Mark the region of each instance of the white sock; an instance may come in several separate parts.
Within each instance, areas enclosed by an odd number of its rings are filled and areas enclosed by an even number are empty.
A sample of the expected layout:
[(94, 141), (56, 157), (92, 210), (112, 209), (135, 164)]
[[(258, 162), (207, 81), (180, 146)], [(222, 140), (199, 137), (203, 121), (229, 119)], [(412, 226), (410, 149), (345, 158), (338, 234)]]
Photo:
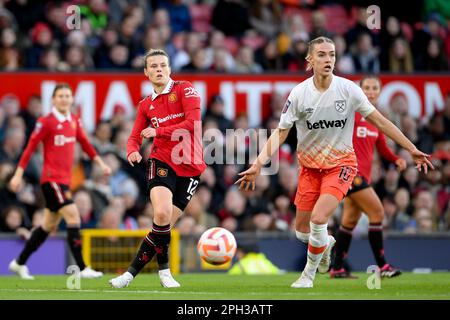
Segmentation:
[(128, 277), (127, 278), (132, 280), (133, 278), (134, 280), (134, 277), (131, 273), (127, 271), (127, 272), (124, 273), (124, 276)]
[(171, 275), (170, 269), (168, 268), (169, 269), (165, 269), (159, 270), (159, 275)]
[(306, 244), (308, 244), (310, 235), (310, 233), (303, 233), (296, 230), (295, 232), (296, 234), (297, 239), (298, 239), (302, 242)]
[(310, 234), (308, 247), (307, 258), (307, 263), (303, 272), (312, 279), (314, 279), (317, 269), (327, 245), (329, 240), (328, 235), (327, 228), (327, 224), (322, 224), (318, 225), (310, 222), (310, 228), (311, 232)]

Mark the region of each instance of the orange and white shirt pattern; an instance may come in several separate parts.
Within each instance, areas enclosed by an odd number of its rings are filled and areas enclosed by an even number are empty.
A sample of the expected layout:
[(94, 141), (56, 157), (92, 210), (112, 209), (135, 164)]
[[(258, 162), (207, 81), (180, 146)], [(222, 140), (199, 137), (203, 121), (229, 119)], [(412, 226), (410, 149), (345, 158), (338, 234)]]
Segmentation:
[(300, 164), (305, 167), (319, 169), (327, 169), (342, 165), (356, 166), (357, 162), (352, 142), (354, 126), (355, 112), (359, 111), (365, 118), (376, 109), (369, 101), (359, 86), (347, 79), (333, 75), (330, 86), (324, 93), (317, 90), (311, 77), (297, 85), (291, 92), (284, 106), (278, 127), (282, 129), (290, 129), (295, 122), (297, 133), (297, 153)]

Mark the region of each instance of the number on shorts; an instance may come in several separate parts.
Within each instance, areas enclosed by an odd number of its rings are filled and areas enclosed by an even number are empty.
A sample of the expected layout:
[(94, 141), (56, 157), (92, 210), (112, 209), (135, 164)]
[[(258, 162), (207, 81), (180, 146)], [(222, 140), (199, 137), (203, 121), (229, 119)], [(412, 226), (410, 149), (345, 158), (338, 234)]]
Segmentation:
[(352, 168), (346, 166), (342, 166), (341, 169), (339, 176), (339, 180), (340, 179), (347, 182), (348, 180), (349, 182), (351, 171), (352, 173)]
[(190, 179), (190, 183), (188, 187), (187, 192), (189, 195), (187, 197), (188, 200), (192, 200), (191, 199), (195, 192), (199, 182), (198, 180), (191, 178)]

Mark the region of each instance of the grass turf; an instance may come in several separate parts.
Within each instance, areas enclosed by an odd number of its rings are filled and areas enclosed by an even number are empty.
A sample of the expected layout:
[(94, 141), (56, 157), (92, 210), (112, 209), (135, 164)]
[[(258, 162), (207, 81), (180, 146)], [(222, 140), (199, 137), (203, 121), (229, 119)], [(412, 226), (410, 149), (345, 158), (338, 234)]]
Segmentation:
[(297, 279), (300, 274), (294, 273), (272, 276), (232, 276), (220, 273), (182, 274), (176, 276), (182, 287), (169, 289), (160, 287), (158, 276), (154, 274), (141, 274), (132, 283), (130, 287), (122, 289), (112, 289), (107, 281), (115, 275), (106, 275), (102, 278), (93, 280), (81, 279), (81, 290), (68, 290), (66, 284), (68, 276), (38, 276), (32, 281), (22, 280), (15, 276), (0, 276), (0, 300), (28, 299), (85, 300), (138, 300), (142, 299), (155, 300), (227, 300), (238, 299), (261, 300), (267, 299), (271, 300), (324, 299), (352, 300), (403, 299), (409, 300), (413, 299), (450, 300), (450, 273), (440, 273), (422, 274), (403, 273), (400, 277), (382, 280), (380, 289), (369, 290), (366, 284), (369, 274), (357, 273), (358, 279), (330, 279), (328, 275), (317, 275), (313, 289), (294, 289), (290, 287), (291, 283)]

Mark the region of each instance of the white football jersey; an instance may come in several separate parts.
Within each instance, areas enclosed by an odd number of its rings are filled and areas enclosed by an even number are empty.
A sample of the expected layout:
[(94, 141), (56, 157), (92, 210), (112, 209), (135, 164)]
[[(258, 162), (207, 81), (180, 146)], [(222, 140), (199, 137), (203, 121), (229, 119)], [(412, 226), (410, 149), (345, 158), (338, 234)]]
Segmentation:
[(356, 165), (356, 158), (352, 143), (355, 115), (356, 111), (360, 112), (364, 118), (376, 109), (369, 101), (359, 86), (347, 79), (333, 75), (330, 87), (324, 92), (318, 91), (313, 82), (313, 76), (307, 79), (296, 86), (291, 92), (283, 109), (278, 128), (287, 129), (296, 124), (298, 142), (297, 147), (298, 159), (302, 166), (311, 168), (326, 169), (335, 167), (339, 165)]

